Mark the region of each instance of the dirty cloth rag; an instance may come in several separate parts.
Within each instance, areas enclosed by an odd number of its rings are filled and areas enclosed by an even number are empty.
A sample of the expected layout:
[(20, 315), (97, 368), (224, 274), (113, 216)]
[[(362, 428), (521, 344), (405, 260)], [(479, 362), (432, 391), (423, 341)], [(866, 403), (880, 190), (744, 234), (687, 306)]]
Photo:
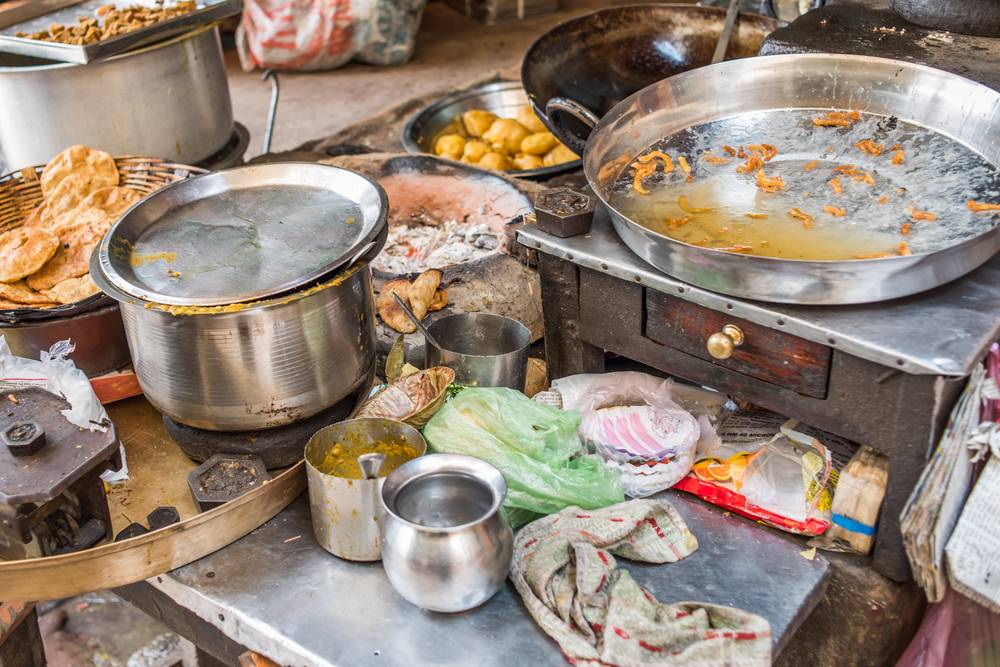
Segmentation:
[(633, 580), (627, 571), (618, 569), (613, 555), (641, 562), (660, 563), (677, 562), (697, 550), (698, 541), (669, 502), (661, 499), (634, 500), (598, 510), (583, 510), (572, 507), (529, 524), (517, 533), (511, 577), (529, 612), (544, 631), (558, 642), (568, 661), (577, 667), (636, 666), (678, 666), (693, 667), (766, 666), (771, 664), (770, 626), (764, 618), (735, 608), (696, 602), (661, 603)]

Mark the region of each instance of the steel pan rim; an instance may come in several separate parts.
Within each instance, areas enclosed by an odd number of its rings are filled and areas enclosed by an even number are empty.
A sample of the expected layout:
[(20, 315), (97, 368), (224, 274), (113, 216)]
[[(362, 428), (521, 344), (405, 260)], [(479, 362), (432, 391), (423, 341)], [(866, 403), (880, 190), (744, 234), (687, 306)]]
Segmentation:
[[(956, 255), (959, 251), (1000, 239), (1000, 224), (956, 244), (930, 252), (876, 259), (826, 260), (790, 259), (738, 254), (691, 245), (639, 225), (614, 207), (604, 195), (598, 174), (602, 165), (594, 155), (593, 147), (614, 124), (634, 106), (641, 97), (658, 88), (672, 88), (679, 83), (704, 77), (706, 71), (737, 71), (748, 67), (763, 68), (766, 61), (769, 71), (778, 71), (783, 64), (799, 62), (856, 62), (889, 70), (904, 69), (918, 71), (933, 77), (960, 81), (972, 90), (978, 90), (1000, 102), (1000, 93), (967, 78), (928, 66), (898, 60), (846, 54), (780, 54), (725, 62), (680, 73), (638, 91), (615, 106), (602, 118), (591, 134), (584, 157), (584, 172), (590, 185), (617, 225), (622, 224), (654, 237), (671, 253), (680, 252), (682, 256), (708, 256), (715, 262), (754, 271), (762, 275), (781, 268), (794, 267), (802, 273), (813, 270), (821, 273), (829, 269), (858, 270), (870, 275), (876, 267), (884, 269), (878, 273), (900, 274), (932, 258)], [(784, 295), (726, 291), (727, 294), (768, 301), (801, 303)], [(940, 282), (916, 287), (897, 296), (921, 292), (944, 283)], [(643, 259), (661, 270), (665, 270), (626, 240), (626, 244)], [(963, 144), (981, 154), (979, 149), (953, 137), (949, 132), (935, 128), (928, 128)], [(697, 124), (730, 117), (726, 112), (701, 120)], [(860, 303), (873, 301), (869, 299), (858, 301), (826, 301), (822, 303)], [(868, 283), (867, 279), (853, 289), (862, 291)], [(982, 262), (965, 268), (961, 275), (979, 266)], [(636, 148), (635, 156), (647, 147)], [(879, 301), (894, 297), (875, 298)]]
[[(376, 241), (388, 226), (388, 198), (383, 188), (373, 179), (360, 173), (331, 165), (307, 162), (283, 162), (257, 165), (242, 165), (197, 176), (168, 184), (130, 207), (122, 214), (103, 238), (91, 257), (91, 275), (104, 292), (121, 302), (140, 302), (171, 306), (207, 308), (237, 304), (262, 305), (294, 297), (319, 281), (332, 278), (350, 268), (347, 264), (357, 250)], [(176, 297), (166, 298), (149, 290), (129, 284), (113, 270), (110, 259), (110, 243), (115, 234), (135, 211), (169, 195), (176, 189), (192, 187), (203, 179), (226, 180), (226, 175), (253, 170), (261, 172), (282, 172), (295, 168), (333, 172), (362, 181), (378, 198), (378, 212), (373, 221), (366, 220), (361, 223), (372, 227), (340, 258), (319, 269), (273, 289), (268, 289), (267, 293), (236, 300), (205, 299), (194, 297)]]

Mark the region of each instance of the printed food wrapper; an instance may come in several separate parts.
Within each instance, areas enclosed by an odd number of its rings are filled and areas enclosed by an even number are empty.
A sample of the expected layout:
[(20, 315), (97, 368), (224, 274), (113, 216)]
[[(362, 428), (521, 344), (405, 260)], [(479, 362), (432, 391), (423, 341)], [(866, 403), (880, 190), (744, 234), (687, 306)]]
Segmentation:
[(719, 430), (719, 440), (712, 446), (699, 450), (691, 472), (674, 487), (690, 492), (707, 501), (747, 517), (789, 532), (807, 535), (820, 535), (828, 528), (836, 474), (830, 452), (819, 440), (796, 429), (799, 424), (789, 419), (772, 431), (778, 415), (752, 413), (732, 415)]

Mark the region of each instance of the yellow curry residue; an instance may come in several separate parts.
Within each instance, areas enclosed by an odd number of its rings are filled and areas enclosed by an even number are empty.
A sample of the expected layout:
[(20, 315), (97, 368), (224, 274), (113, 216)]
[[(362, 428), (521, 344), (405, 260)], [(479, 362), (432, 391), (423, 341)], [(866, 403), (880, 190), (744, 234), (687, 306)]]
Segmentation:
[(404, 442), (387, 441), (373, 443), (369, 442), (345, 443), (338, 442), (331, 448), (320, 464), (315, 466), (320, 472), (342, 478), (351, 479), (362, 479), (360, 468), (356, 459), (363, 454), (375, 453), (384, 454), (386, 458), (379, 472), (379, 477), (384, 477), (404, 463), (418, 456), (418, 451)]
[(284, 297), (241, 303), (213, 306), (187, 306), (164, 304), (149, 302), (145, 303), (144, 308), (150, 310), (156, 310), (176, 316), (190, 315), (223, 314), (240, 312), (250, 307), (263, 306), (284, 305), (327, 289), (341, 284), (363, 267), (367, 266), (367, 262), (357, 262), (351, 267), (330, 280)]
[(133, 268), (137, 268), (149, 262), (162, 260), (169, 264), (173, 262), (176, 258), (176, 252), (171, 251), (150, 253), (139, 253), (132, 251), (128, 261)]

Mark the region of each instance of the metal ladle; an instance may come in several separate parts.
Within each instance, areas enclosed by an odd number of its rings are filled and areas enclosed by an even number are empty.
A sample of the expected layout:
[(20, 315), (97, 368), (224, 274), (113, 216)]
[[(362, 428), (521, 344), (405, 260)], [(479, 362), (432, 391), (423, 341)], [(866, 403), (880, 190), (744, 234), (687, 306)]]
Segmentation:
[(402, 308), (404, 312), (407, 316), (414, 324), (427, 341), (428, 341), (437, 348), (444, 349), (429, 332), (427, 329), (419, 320), (397, 293), (393, 293), (393, 296), (398, 305)]
[(718, 39), (712, 59), (711, 64), (721, 63), (724, 60), (731, 38), (735, 23), (738, 17), (740, 0), (730, 0), (728, 8), (726, 12), (723, 28)]
[(383, 466), (386, 459), (386, 455), (381, 453), (369, 453), (358, 456), (357, 461), (363, 479), (376, 479)]

